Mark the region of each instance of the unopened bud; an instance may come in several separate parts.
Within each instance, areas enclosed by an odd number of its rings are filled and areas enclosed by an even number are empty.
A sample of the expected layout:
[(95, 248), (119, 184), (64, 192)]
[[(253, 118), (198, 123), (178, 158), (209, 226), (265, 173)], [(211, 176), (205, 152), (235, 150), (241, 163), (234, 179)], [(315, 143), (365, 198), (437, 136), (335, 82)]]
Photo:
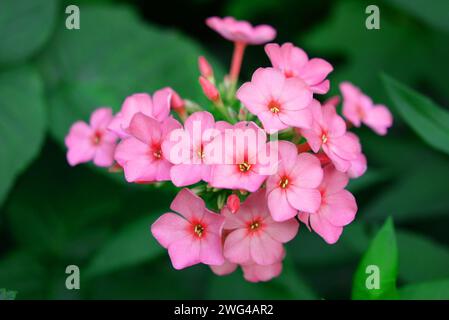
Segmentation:
[(211, 66), (207, 60), (204, 56), (200, 56), (198, 59), (198, 64), (201, 75), (207, 79), (211, 80), (214, 76), (213, 74), (213, 70)]
[(235, 194), (231, 194), (227, 199), (227, 203), (226, 203), (228, 207), (232, 213), (236, 213), (239, 210), (240, 206), (240, 201), (239, 197)]
[(203, 92), (210, 101), (216, 102), (220, 99), (220, 95), (218, 90), (217, 89), (209, 80), (202, 76), (200, 76), (199, 79), (200, 84), (202, 88)]

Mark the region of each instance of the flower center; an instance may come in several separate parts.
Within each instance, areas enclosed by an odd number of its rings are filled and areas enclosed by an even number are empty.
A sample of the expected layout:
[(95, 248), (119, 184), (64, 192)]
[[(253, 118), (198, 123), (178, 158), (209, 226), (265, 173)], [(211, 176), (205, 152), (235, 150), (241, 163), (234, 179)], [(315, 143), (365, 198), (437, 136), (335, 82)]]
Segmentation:
[(157, 159), (160, 159), (162, 156), (162, 152), (159, 148), (159, 150), (157, 150), (153, 152), (153, 156)]
[(200, 224), (196, 224), (194, 227), (194, 232), (197, 236), (201, 238), (204, 232), (204, 227)]
[(199, 150), (198, 149), (197, 154), (200, 159), (204, 159), (205, 155), (204, 150), (203, 152), (203, 147), (201, 146)]
[(92, 142), (94, 145), (98, 145), (101, 142), (102, 134), (100, 131), (96, 131), (92, 137)]
[(240, 171), (243, 172), (247, 172), (251, 169), (251, 165), (246, 162), (244, 162), (238, 165)]
[(256, 230), (260, 227), (260, 223), (257, 221), (255, 221), (250, 224), (250, 229), (254, 231)]
[(279, 182), (279, 186), (283, 189), (287, 188), (288, 184), (289, 184), (289, 180), (288, 177), (284, 176), (284, 178), (283, 176)]
[(273, 113), (276, 114), (280, 112), (280, 104), (276, 101), (272, 100), (268, 105), (269, 110)]
[(321, 137), (322, 142), (323, 144), (327, 143), (328, 139), (327, 135), (324, 133), (323, 133)]
[(286, 70), (285, 69), (284, 74), (286, 78), (290, 78), (295, 76), (294, 72), (290, 70)]

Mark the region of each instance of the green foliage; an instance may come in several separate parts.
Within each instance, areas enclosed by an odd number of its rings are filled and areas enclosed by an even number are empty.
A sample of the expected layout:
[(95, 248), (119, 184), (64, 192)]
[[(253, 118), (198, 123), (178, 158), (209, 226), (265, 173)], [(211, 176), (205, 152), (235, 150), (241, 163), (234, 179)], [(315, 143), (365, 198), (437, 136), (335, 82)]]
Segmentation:
[[(389, 299), (397, 297), (396, 283), (398, 268), (398, 251), (393, 223), (393, 219), (389, 218), (373, 239), (368, 249), (364, 254), (355, 274), (352, 293), (352, 299)], [(369, 274), (369, 266), (376, 266), (379, 271), (379, 280), (380, 284), (378, 288), (369, 288), (367, 285)]]
[(443, 280), (431, 281), (423, 283), (414, 284), (406, 286), (400, 289), (399, 294), (402, 299), (411, 300), (449, 300), (449, 279), (445, 279)]
[(19, 62), (28, 58), (37, 52), (44, 44), (50, 36), (56, 21), (57, 0), (35, 0), (31, 1), (25, 0), (3, 0), (1, 4), (2, 8), (0, 12), (0, 39), (3, 39), (0, 43), (0, 65), (10, 64)]
[(3, 141), (0, 150), (0, 205), (1, 205), (9, 189), (15, 180), (18, 174), (20, 174), (38, 153), (43, 142), (46, 119), (44, 107), (43, 87), (40, 77), (33, 69), (26, 67), (0, 72), (0, 135)]
[(0, 301), (3, 300), (15, 300), (17, 293), (16, 291), (9, 291), (4, 288), (1, 288), (0, 291)]

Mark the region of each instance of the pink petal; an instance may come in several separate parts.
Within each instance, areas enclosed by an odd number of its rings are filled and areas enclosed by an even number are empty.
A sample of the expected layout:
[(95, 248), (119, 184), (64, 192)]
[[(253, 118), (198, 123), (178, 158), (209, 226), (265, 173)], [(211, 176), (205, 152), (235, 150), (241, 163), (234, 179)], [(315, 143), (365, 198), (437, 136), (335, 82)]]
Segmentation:
[(156, 120), (161, 121), (165, 120), (169, 115), (170, 109), (170, 103), (173, 92), (171, 88), (163, 88), (165, 89), (158, 90), (154, 92), (153, 97), (153, 104), (152, 115)]
[(393, 121), (393, 117), (391, 113), (388, 108), (382, 105), (377, 105), (369, 111), (366, 115), (364, 119), (364, 123), (375, 131), (378, 135), (386, 135), (388, 128), (392, 127)]
[(224, 254), (225, 258), (231, 262), (240, 264), (247, 263), (251, 262), (250, 245), (251, 241), (247, 233), (247, 229), (238, 229), (231, 232), (226, 238), (224, 245)]
[(299, 229), (299, 223), (293, 218), (286, 221), (281, 222), (277, 222), (268, 220), (266, 220), (267, 225), (264, 231), (268, 234), (275, 240), (279, 242), (284, 243), (291, 241), (297, 234)]
[(294, 111), (288, 110), (282, 111), (279, 115), (280, 120), (287, 125), (303, 129), (307, 129), (311, 128), (313, 120), (313, 117), (311, 111), (307, 108), (303, 109)]
[(247, 82), (242, 85), (237, 91), (236, 96), (243, 104), (252, 114), (257, 115), (261, 112), (268, 110), (267, 101), (266, 95), (260, 92), (258, 88), (251, 82)]
[(272, 68), (258, 68), (254, 73), (252, 77), (251, 83), (259, 90), (259, 93), (266, 97), (274, 98), (275, 99), (280, 99), (281, 95), (285, 81), (286, 80), (284, 74), (280, 71), (276, 69)]
[(191, 226), (189, 222), (183, 218), (173, 213), (166, 213), (161, 216), (152, 224), (151, 229), (152, 234), (161, 245), (166, 248), (171, 244), (182, 239), (190, 236), (188, 230)]
[(251, 260), (260, 265), (269, 265), (275, 263), (279, 261), (283, 258), (284, 253), (284, 249), (281, 243), (275, 240), (265, 232), (262, 232), (256, 235), (250, 237), (250, 248)]
[(128, 131), (129, 133), (144, 143), (150, 145), (153, 141), (157, 142), (161, 142), (161, 132), (160, 125), (158, 121), (145, 115), (141, 113), (137, 113), (132, 119)]
[(178, 192), (175, 198), (170, 205), (170, 209), (183, 215), (187, 220), (192, 221), (193, 219), (202, 220), (203, 216), (206, 209), (205, 204), (203, 199), (202, 199), (187, 188), (185, 188)]
[(324, 169), (324, 176), (322, 184), (322, 186), (327, 194), (332, 194), (344, 189), (347, 185), (349, 181), (348, 175), (337, 170), (331, 165), (327, 165)]
[(103, 107), (105, 108), (99, 108), (95, 110), (92, 114), (90, 118), (90, 127), (95, 130), (98, 129), (106, 129), (113, 117), (111, 108)]
[(357, 210), (357, 206), (356, 201), (354, 197), (349, 191), (345, 190), (340, 191), (329, 195), (325, 197), (325, 201), (326, 205), (322, 207), (320, 212), (322, 217), (323, 217), (333, 225), (336, 226), (344, 226), (350, 223), (354, 220)]
[(171, 167), (170, 172), (170, 176), (171, 180), (175, 186), (179, 187), (191, 185), (201, 181), (203, 172), (203, 165), (199, 165), (179, 164), (180, 165), (175, 165)]
[(243, 265), (242, 268), (244, 275), (245, 280), (252, 282), (268, 281), (280, 275), (282, 271), (282, 262), (278, 262), (271, 265), (266, 265), (268, 266), (253, 264), (247, 265)]
[(319, 159), (315, 156), (309, 153), (301, 153), (298, 157), (295, 165), (290, 172), (290, 175), (295, 185), (301, 188), (317, 188), (321, 184), (323, 177), (323, 171)]
[(201, 247), (200, 252), (200, 259), (202, 263), (209, 265), (222, 265), (225, 261), (223, 256), (222, 247), (221, 236), (213, 233), (208, 233), (204, 239), (201, 239), (200, 244)]
[(200, 240), (193, 236), (189, 236), (173, 243), (168, 247), (168, 251), (173, 267), (178, 270), (200, 263), (201, 261), (200, 253), (201, 249)]
[(319, 235), (329, 244), (333, 244), (337, 242), (343, 230), (343, 227), (334, 226), (324, 218), (323, 218), (318, 214), (310, 214), (310, 224), (312, 229)]
[(277, 132), (278, 131), (288, 128), (288, 125), (281, 120), (279, 116), (279, 115), (274, 114), (270, 111), (266, 110), (266, 111), (261, 112), (257, 115), (263, 126), (263, 127), (267, 133), (272, 134)]
[(72, 166), (82, 163), (90, 161), (94, 156), (95, 152), (95, 148), (91, 141), (92, 137), (92, 129), (85, 123), (80, 121), (73, 124), (68, 134), (65, 139), (65, 143), (68, 148), (67, 157), (68, 162)]
[(271, 215), (275, 221), (284, 221), (292, 218), (297, 214), (297, 210), (291, 206), (288, 201), (286, 192), (278, 187), (273, 189), (270, 193), (267, 194), (268, 205), (269, 209)]
[(317, 211), (321, 203), (321, 196), (320, 192), (316, 189), (301, 188), (291, 184), (288, 188), (287, 197), (288, 200), (291, 205), (298, 210), (303, 211), (310, 213), (313, 213)]
[(308, 85), (303, 81), (299, 78), (289, 78), (284, 81), (284, 83), (281, 94), (278, 100), (281, 105), (281, 110), (289, 110), (294, 111), (306, 108), (311, 102), (313, 94)]
[(329, 91), (330, 87), (330, 81), (328, 80), (323, 81), (323, 82), (310, 86), (311, 90), (316, 94), (325, 94)]
[(211, 270), (217, 275), (222, 276), (227, 275), (232, 273), (236, 270), (238, 265), (225, 260), (225, 262), (221, 265), (210, 265)]
[(333, 69), (332, 65), (323, 59), (318, 58), (314, 58), (309, 60), (307, 64), (302, 68), (299, 75), (305, 82), (311, 86), (322, 82)]
[(98, 146), (95, 152), (94, 160), (93, 161), (95, 165), (102, 167), (108, 167), (112, 165), (114, 161), (114, 157), (116, 145), (115, 143), (102, 143), (102, 144)]

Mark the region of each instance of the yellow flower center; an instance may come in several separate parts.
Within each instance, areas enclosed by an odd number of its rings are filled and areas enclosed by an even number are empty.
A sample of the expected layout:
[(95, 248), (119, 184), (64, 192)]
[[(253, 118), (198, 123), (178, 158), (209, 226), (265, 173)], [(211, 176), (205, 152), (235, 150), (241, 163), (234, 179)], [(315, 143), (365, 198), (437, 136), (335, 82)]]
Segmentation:
[(238, 165), (239, 166), (239, 170), (242, 172), (246, 172), (250, 170), (251, 169), (251, 165), (246, 162), (244, 162)]
[(283, 177), (279, 182), (279, 186), (284, 189), (288, 186), (289, 182), (288, 178), (287, 177)]
[(202, 237), (204, 231), (204, 227), (200, 224), (196, 224), (198, 225), (195, 225), (194, 230), (195, 234), (199, 237)]

